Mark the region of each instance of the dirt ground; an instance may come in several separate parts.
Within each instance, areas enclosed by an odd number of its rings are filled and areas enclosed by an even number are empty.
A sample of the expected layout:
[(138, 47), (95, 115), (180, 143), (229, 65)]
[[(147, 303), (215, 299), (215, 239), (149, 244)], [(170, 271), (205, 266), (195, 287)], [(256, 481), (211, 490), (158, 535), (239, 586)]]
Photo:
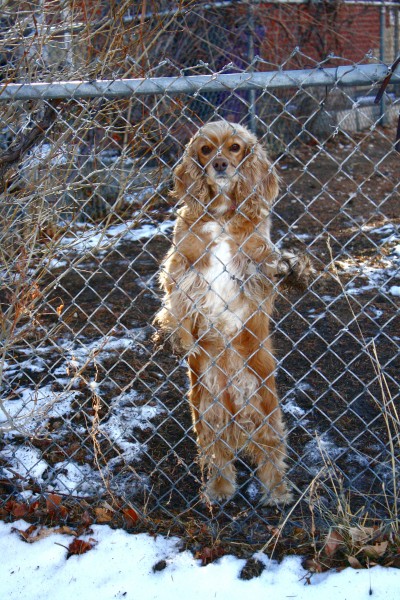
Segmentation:
[[(151, 321), (161, 302), (154, 275), (169, 245), (168, 236), (161, 234), (148, 239), (123, 241), (106, 253), (88, 260), (76, 270), (63, 275), (63, 268), (53, 269), (60, 278), (58, 291), (65, 307), (59, 329), (58, 347), (49, 356), (49, 373), (22, 375), (20, 382), (50, 382), (55, 392), (62, 388), (53, 375), (62, 362), (66, 340), (79, 339), (83, 345), (102, 336), (122, 337), (130, 332), (132, 343), (86, 366), (85, 378), (96, 378), (100, 388), (101, 407), (97, 413), (93, 403), (93, 395), (83, 383), (65, 435), (57, 435), (66, 423), (62, 418), (51, 418), (47, 436), (30, 440), (50, 466), (69, 458), (80, 464), (103, 469), (102, 492), (73, 500), (86, 511), (118, 501), (139, 511), (148, 529), (198, 534), (205, 525), (216, 536), (258, 545), (272, 528), (286, 519), (291, 532), (287, 550), (302, 543), (302, 530), (314, 516), (320, 529), (337, 513), (340, 502), (371, 517), (386, 518), (394, 495), (390, 446), (381, 389), (383, 374), (394, 401), (398, 403), (400, 319), (398, 309), (400, 297), (389, 291), (400, 284), (400, 256), (396, 253), (400, 225), (399, 156), (391, 147), (394, 131), (377, 129), (370, 133), (337, 136), (322, 148), (304, 145), (294, 154), (282, 156), (277, 163), (282, 180), (282, 193), (274, 208), (273, 241), (302, 249), (312, 256), (319, 275), (304, 295), (278, 297), (274, 322), (274, 344), (278, 363), (277, 384), (288, 429), (289, 477), (299, 501), (295, 508), (284, 511), (259, 507), (260, 492), (250, 465), (238, 460), (239, 493), (221, 507), (209, 508), (200, 501), (201, 476), (185, 393), (187, 389), (186, 366), (165, 350), (153, 348)], [(144, 407), (157, 409), (150, 423), (134, 429), (135, 442), (142, 448), (139, 459), (127, 461), (106, 435), (93, 435), (93, 414), (104, 421), (115, 396), (133, 390), (137, 393), (128, 408)], [(7, 482), (0, 477), (0, 491), (5, 502), (14, 497), (19, 481)], [(149, 214), (149, 220), (171, 219), (168, 202)], [(23, 488), (45, 493), (30, 477)], [(42, 323), (50, 323), (53, 317), (43, 316)]]

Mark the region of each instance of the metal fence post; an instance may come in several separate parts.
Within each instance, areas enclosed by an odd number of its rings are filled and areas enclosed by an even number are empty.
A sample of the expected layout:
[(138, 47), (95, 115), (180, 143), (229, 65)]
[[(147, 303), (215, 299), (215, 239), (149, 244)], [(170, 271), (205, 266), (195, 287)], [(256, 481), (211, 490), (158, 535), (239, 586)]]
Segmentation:
[[(249, 30), (248, 41), (248, 60), (250, 67), (250, 71), (254, 71), (254, 60), (255, 56), (254, 49), (254, 29), (255, 25), (254, 12), (254, 6), (252, 0), (249, 0), (248, 15), (248, 26)], [(256, 100), (256, 92), (254, 89), (250, 89), (248, 95), (249, 93), (249, 127), (254, 134), (256, 131), (256, 108), (255, 104)]]

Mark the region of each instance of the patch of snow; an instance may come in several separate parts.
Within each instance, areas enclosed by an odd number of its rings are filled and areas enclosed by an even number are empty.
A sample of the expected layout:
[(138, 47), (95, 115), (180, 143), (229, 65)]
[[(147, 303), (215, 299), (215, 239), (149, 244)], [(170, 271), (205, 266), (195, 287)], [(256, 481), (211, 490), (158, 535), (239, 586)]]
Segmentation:
[(26, 370), (37, 373), (47, 370), (47, 366), (44, 360), (37, 356), (32, 356), (31, 358), (25, 361), (20, 362), (16, 362), (12, 364), (6, 361), (3, 368), (4, 373), (9, 375), (13, 375), (16, 373), (21, 373)]
[(369, 231), (369, 233), (376, 234), (380, 236), (388, 236), (381, 240), (382, 243), (389, 243), (394, 241), (399, 238), (399, 230), (398, 226), (393, 223), (387, 223), (382, 226), (377, 228), (366, 225), (362, 226), (362, 231)]
[(303, 418), (306, 413), (304, 409), (300, 407), (296, 400), (296, 394), (300, 392), (300, 393), (309, 392), (313, 391), (313, 387), (305, 381), (296, 383), (293, 391), (288, 394), (287, 396), (282, 399), (281, 406), (283, 412), (289, 414), (297, 420), (300, 421), (303, 426), (307, 425), (308, 419)]
[[(67, 373), (67, 370), (79, 370), (89, 361), (95, 360), (99, 363), (107, 359), (111, 356), (122, 351), (135, 348), (136, 353), (140, 354), (142, 350), (139, 343), (145, 341), (147, 334), (147, 328), (143, 327), (126, 331), (124, 336), (120, 337), (109, 335), (90, 341), (86, 338), (73, 340), (59, 340), (59, 346), (63, 347), (66, 357), (64, 363), (56, 368), (53, 372), (56, 375), (63, 375)], [(49, 347), (48, 351), (54, 351), (54, 348)]]
[(295, 388), (296, 390), (305, 391), (313, 391), (314, 389), (311, 385), (306, 382), (300, 382), (296, 384)]
[(348, 457), (348, 461), (351, 461), (351, 459), (355, 460), (358, 464), (365, 468), (369, 467), (371, 463), (371, 458), (368, 456), (363, 454), (358, 450), (353, 450)]
[(143, 277), (135, 279), (135, 281), (140, 288), (147, 290), (151, 290), (158, 289), (158, 275), (159, 274), (155, 273), (148, 277)]
[[(43, 475), (49, 467), (48, 463), (42, 459), (40, 451), (34, 447), (26, 446), (15, 446), (9, 443), (0, 453), (0, 457), (5, 461), (7, 465), (12, 471), (8, 472), (8, 475), (12, 480), (15, 476), (15, 472), (23, 478), (28, 477), (28, 478), (41, 479)], [(7, 467), (3, 470), (8, 471)]]
[(289, 396), (282, 402), (281, 407), (284, 412), (290, 414), (294, 417), (298, 419), (305, 415), (305, 411), (299, 406), (298, 405), (295, 400), (294, 397)]
[(122, 394), (114, 399), (111, 404), (107, 420), (103, 421), (99, 428), (100, 432), (120, 448), (124, 461), (128, 464), (138, 460), (143, 453), (147, 451), (147, 445), (137, 440), (135, 436), (135, 429), (146, 430), (154, 430), (154, 425), (150, 422), (164, 410), (158, 405), (139, 405), (143, 398), (133, 390), (126, 394)]
[(43, 261), (43, 265), (44, 265), (49, 269), (54, 269), (66, 267), (68, 264), (67, 260), (53, 258), (51, 259), (44, 259)]
[(323, 300), (326, 302), (333, 302), (337, 300), (338, 299), (334, 296), (328, 295), (322, 295), (321, 298)]
[[(12, 393), (15, 397), (3, 399), (4, 408), (14, 420), (22, 425), (25, 430), (33, 433), (39, 428), (44, 426), (49, 418), (64, 416), (71, 411), (71, 404), (74, 399), (80, 392), (74, 391), (54, 392), (50, 384), (37, 389), (19, 388)], [(0, 412), (0, 426), (5, 426), (7, 422), (6, 416)], [(13, 436), (15, 432), (11, 432), (7, 435)]]
[(309, 309), (308, 314), (309, 318), (311, 319), (315, 319), (315, 322), (320, 320), (321, 319), (325, 318), (327, 313), (325, 311), (321, 313), (315, 313), (315, 309)]
[(246, 489), (246, 493), (250, 500), (254, 502), (254, 501), (259, 493), (258, 487), (256, 483), (252, 481), (247, 487)]
[(373, 313), (371, 315), (373, 319), (379, 319), (384, 313), (382, 310), (378, 309), (373, 306), (368, 306), (366, 310), (368, 314), (369, 313)]
[(338, 447), (329, 439), (327, 434), (325, 434), (315, 439), (314, 439), (307, 443), (304, 448), (303, 462), (307, 465), (310, 472), (314, 476), (318, 474), (322, 465), (326, 463), (328, 458), (334, 462), (343, 452), (343, 448)]
[(50, 158), (50, 164), (53, 165), (67, 164), (68, 151), (66, 147), (57, 147), (45, 142), (40, 145), (33, 148), (28, 154), (22, 165), (22, 170), (31, 169), (39, 165), (45, 161), (48, 163)]
[(389, 293), (394, 296), (400, 296), (400, 286), (398, 286), (394, 285), (389, 288)]
[(124, 200), (128, 203), (136, 204), (140, 204), (151, 196), (155, 194), (159, 191), (161, 186), (159, 188), (155, 188), (152, 186), (146, 186), (138, 190), (130, 192), (124, 195)]
[[(227, 554), (204, 568), (189, 550), (181, 551), (181, 542), (177, 537), (152, 536), (145, 534), (130, 534), (122, 530), (113, 530), (106, 525), (93, 525), (91, 535), (81, 538), (89, 542), (89, 537), (97, 543), (85, 554), (72, 556), (67, 560), (67, 547), (74, 540), (73, 536), (57, 534), (45, 536), (34, 544), (26, 544), (14, 529), (26, 530), (29, 524), (21, 520), (10, 524), (0, 522), (0, 576), (2, 583), (2, 597), (12, 600), (27, 598), (34, 600), (55, 597), (59, 600), (68, 600), (77, 597), (87, 600), (106, 600), (139, 597), (143, 600), (174, 600), (180, 597), (187, 597), (191, 600), (218, 599), (240, 600), (249, 595), (255, 598), (271, 597), (280, 600), (291, 598), (314, 600), (336, 600), (338, 596), (355, 600), (366, 600), (371, 592), (375, 600), (397, 600), (399, 569), (376, 566), (363, 570), (347, 568), (339, 572), (333, 571), (311, 575), (302, 566), (300, 557), (287, 557), (280, 563), (259, 552), (254, 556), (266, 566), (260, 576), (248, 581), (240, 580), (239, 575), (246, 561)], [(152, 568), (161, 561), (165, 561), (165, 568), (158, 572)]]
[(70, 459), (56, 464), (48, 481), (48, 490), (57, 491), (63, 493), (70, 493), (81, 496), (89, 496), (100, 493), (102, 487), (100, 474), (92, 469), (88, 464), (79, 464)]
[[(136, 353), (145, 352), (140, 343), (147, 338), (148, 328), (142, 327), (129, 330), (123, 329), (123, 336), (112, 335), (90, 340), (86, 338), (71, 339), (67, 337), (57, 340), (57, 346), (43, 346), (36, 349), (34, 359), (31, 348), (19, 349), (21, 362), (6, 362), (4, 371), (8, 379), (14, 379), (13, 391), (3, 401), (4, 407), (17, 422), (30, 435), (46, 432), (51, 418), (57, 418), (59, 425), (51, 434), (53, 439), (67, 440), (71, 427), (70, 416), (72, 402), (82, 393), (79, 387), (80, 379), (74, 375), (86, 364), (103, 362), (107, 357), (134, 347)], [(148, 447), (137, 439), (136, 432), (154, 428), (152, 420), (165, 410), (157, 401), (144, 405), (144, 398), (133, 390), (115, 397), (101, 420), (98, 434), (112, 442), (117, 455), (112, 455), (101, 473), (92, 463), (92, 457), (88, 457), (88, 464), (78, 464), (72, 458), (49, 466), (45, 460), (38, 462), (40, 456), (37, 450), (31, 448), (28, 441), (21, 442), (17, 455), (11, 441), (20, 433), (8, 430), (6, 416), (0, 412), (0, 425), (7, 429), (5, 437), (9, 442), (0, 456), (4, 462), (3, 469), (12, 480), (15, 476), (12, 472), (22, 472), (17, 466), (26, 459), (26, 471), (30, 471), (30, 476), (44, 489), (63, 493), (72, 492), (77, 495), (91, 495), (102, 492), (104, 478), (110, 477), (110, 487), (121, 494), (133, 493), (147, 485), (146, 478), (142, 475), (126, 473), (122, 476), (121, 465), (126, 466), (139, 459)], [(18, 376), (28, 369), (35, 372), (48, 370), (51, 363), (51, 374), (54, 378), (53, 382), (37, 388), (15, 385)], [(110, 382), (106, 380), (100, 384), (94, 380), (89, 382), (89, 388), (101, 397), (102, 391)], [(74, 424), (74, 433), (86, 439), (88, 433), (87, 428)], [(54, 382), (65, 389), (69, 385), (68, 391), (53, 392)], [(87, 415), (89, 428), (92, 419)], [(63, 357), (58, 351), (63, 347)], [(33, 469), (35, 462), (39, 467)]]
[(60, 246), (66, 250), (72, 250), (78, 253), (85, 253), (93, 249), (104, 252), (111, 246), (115, 248), (119, 243), (129, 241), (135, 241), (152, 238), (160, 234), (164, 234), (168, 232), (174, 227), (174, 220), (167, 220), (160, 223), (154, 224), (144, 224), (138, 227), (136, 221), (129, 221), (113, 225), (106, 229), (99, 227), (90, 227), (76, 235), (66, 235), (60, 241)]
[(394, 260), (389, 258), (381, 261), (383, 267), (371, 267), (363, 265), (360, 269), (354, 268), (352, 272), (359, 271), (358, 277), (366, 278), (369, 282), (365, 285), (360, 286), (354, 281), (350, 282), (346, 287), (347, 294), (358, 295), (366, 291), (374, 289), (382, 289), (383, 292), (387, 292), (388, 290), (385, 284), (389, 280), (397, 275), (399, 267)]
[[(379, 247), (376, 257), (369, 259), (350, 259), (335, 261), (341, 271), (346, 273), (355, 275), (355, 279), (346, 285), (346, 292), (352, 295), (359, 295), (371, 290), (379, 289), (384, 293), (391, 293), (390, 289), (394, 288), (396, 293), (396, 285), (388, 289), (388, 284), (392, 278), (399, 276), (400, 262), (400, 244), (389, 247), (394, 243), (399, 241), (399, 231), (397, 226), (393, 223), (387, 223), (382, 226), (377, 228), (370, 225), (363, 225), (360, 230), (381, 236), (378, 244), (383, 248), (379, 254)], [(367, 284), (360, 284), (357, 278), (363, 278), (367, 280)], [(371, 261), (378, 261), (378, 264), (371, 265)]]

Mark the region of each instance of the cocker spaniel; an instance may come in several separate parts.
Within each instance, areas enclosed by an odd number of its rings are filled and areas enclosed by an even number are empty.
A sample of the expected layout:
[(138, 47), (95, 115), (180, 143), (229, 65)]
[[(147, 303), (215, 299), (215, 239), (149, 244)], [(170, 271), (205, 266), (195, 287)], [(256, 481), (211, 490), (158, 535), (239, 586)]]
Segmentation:
[(183, 353), (188, 360), (190, 384), (189, 399), (202, 467), (207, 469), (208, 479), (204, 494), (209, 501), (220, 501), (230, 497), (236, 490), (235, 460), (238, 450), (243, 451), (256, 466), (265, 505), (277, 505), (291, 502), (292, 496), (285, 479), (286, 459), (285, 428), (278, 402), (274, 376), (275, 366), (269, 324), (277, 286), (282, 281), (305, 286), (313, 270), (309, 260), (289, 252), (279, 254), (270, 240), (270, 210), (279, 190), (278, 178), (264, 150), (253, 134), (243, 126), (222, 121), (206, 124), (190, 141), (182, 161), (174, 171), (174, 197), (182, 202), (175, 226), (172, 246), (162, 265), (160, 282), (165, 294), (163, 306), (154, 319), (164, 338), (169, 338), (175, 351)]

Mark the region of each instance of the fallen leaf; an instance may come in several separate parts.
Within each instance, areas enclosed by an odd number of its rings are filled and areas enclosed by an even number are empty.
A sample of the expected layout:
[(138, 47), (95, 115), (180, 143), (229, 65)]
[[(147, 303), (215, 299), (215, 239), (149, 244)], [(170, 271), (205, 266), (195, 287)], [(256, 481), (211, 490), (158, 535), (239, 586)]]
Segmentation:
[(60, 496), (56, 494), (49, 494), (46, 499), (46, 508), (49, 514), (55, 513), (57, 509), (60, 504), (61, 504), (62, 500), (61, 496)]
[(86, 509), (82, 514), (81, 522), (82, 526), (87, 528), (88, 527), (93, 524), (93, 520), (90, 514)]
[(90, 538), (90, 540), (86, 541), (76, 538), (69, 544), (68, 549), (67, 559), (74, 555), (80, 555), (85, 553), (92, 549), (96, 543), (95, 539)]
[(54, 533), (58, 533), (68, 535), (77, 536), (77, 532), (66, 525), (56, 528), (53, 529)]
[(42, 527), (37, 531), (32, 533), (32, 534), (26, 541), (29, 543), (34, 543), (48, 537), (54, 533), (53, 529), (49, 528)]
[(10, 500), (4, 504), (4, 509), (7, 513), (11, 514), (16, 517), (20, 518), (33, 513), (36, 509), (38, 505), (37, 500), (30, 505), (22, 502), (18, 502), (14, 500)]
[(36, 531), (37, 527), (36, 525), (32, 525), (25, 530), (21, 530), (13, 527), (11, 530), (12, 532), (16, 532), (23, 540), (29, 543), (31, 541), (30, 537), (31, 539), (32, 534)]
[(246, 580), (250, 580), (260, 576), (266, 567), (265, 564), (255, 557), (250, 557), (246, 562), (239, 574), (239, 579)]
[(167, 564), (165, 560), (163, 559), (159, 561), (154, 565), (153, 564), (152, 571), (154, 572), (158, 572), (164, 570), (167, 566)]
[(307, 531), (306, 533), (306, 530), (300, 527), (294, 527), (292, 531), (292, 534), (295, 539), (301, 541), (307, 539), (308, 539), (309, 535)]
[(112, 513), (106, 509), (101, 507), (99, 507), (94, 509), (94, 510), (96, 517), (96, 521), (99, 523), (106, 523), (111, 521), (113, 517)]
[(356, 557), (352, 556), (347, 556), (348, 561), (351, 567), (355, 569), (363, 569), (363, 567), (362, 565)]
[(374, 533), (374, 529), (371, 527), (363, 527), (349, 527), (349, 531), (353, 544), (362, 544), (368, 541), (373, 537)]
[(22, 539), (28, 543), (34, 543), (48, 537), (54, 533), (58, 533), (70, 535), (76, 535), (76, 532), (69, 527), (65, 526), (57, 528), (39, 527), (35, 525), (32, 525), (25, 530), (13, 528), (12, 531), (15, 531)]
[(135, 525), (139, 518), (139, 516), (135, 509), (131, 508), (127, 508), (122, 511), (124, 516), (126, 520), (126, 526), (131, 527)]
[(362, 550), (368, 557), (376, 559), (377, 558), (381, 558), (386, 552), (388, 545), (388, 541), (383, 541), (383, 542), (373, 545), (367, 545), (362, 548)]
[(325, 554), (329, 557), (333, 557), (339, 549), (339, 548), (344, 546), (344, 541), (342, 535), (336, 530), (330, 530), (326, 538), (324, 548)]
[(311, 559), (306, 559), (303, 563), (303, 567), (312, 573), (321, 573), (325, 571), (326, 569), (319, 561), (313, 558), (309, 558)]
[(46, 500), (46, 508), (48, 513), (50, 517), (57, 517), (66, 518), (68, 515), (68, 511), (66, 507), (61, 504), (62, 500), (61, 496), (54, 494), (49, 494)]
[(29, 513), (29, 506), (23, 503), (18, 503), (14, 501), (12, 501), (12, 505), (10, 511), (12, 515), (19, 518), (24, 517)]
[(225, 554), (225, 552), (221, 546), (215, 546), (211, 548), (209, 547), (205, 547), (201, 550), (196, 553), (195, 557), (201, 559), (202, 566), (206, 566), (211, 563)]
[(38, 500), (34, 500), (29, 506), (29, 513), (32, 514), (36, 511), (37, 511), (40, 505), (39, 501)]
[(66, 519), (68, 515), (68, 510), (65, 506), (61, 505), (60, 505), (59, 509), (60, 515), (62, 519)]

